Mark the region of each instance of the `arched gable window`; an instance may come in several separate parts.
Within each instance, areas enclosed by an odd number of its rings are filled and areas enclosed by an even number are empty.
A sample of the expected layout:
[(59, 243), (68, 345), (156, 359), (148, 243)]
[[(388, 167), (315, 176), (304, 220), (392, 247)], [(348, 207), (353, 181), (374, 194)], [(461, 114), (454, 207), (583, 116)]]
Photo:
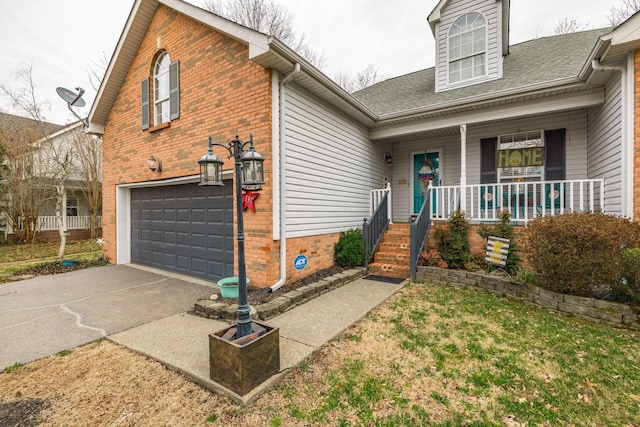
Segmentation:
[(150, 87), (151, 79), (147, 78), (142, 81), (142, 130), (150, 128), (150, 117), (153, 117), (153, 125), (156, 126), (179, 118), (179, 61), (171, 63), (169, 53), (163, 50), (156, 58), (153, 68), (153, 100), (150, 99)]
[(464, 15), (457, 19), (452, 25), (449, 31), (448, 40), (449, 48), (448, 46), (449, 83), (452, 84), (485, 76), (487, 72), (487, 39), (486, 18), (480, 13), (472, 12)]
[(169, 76), (170, 62), (170, 58), (168, 52), (162, 52), (157, 59), (154, 68), (154, 125), (158, 125), (169, 121), (170, 103), (169, 99), (170, 91), (170, 80)]

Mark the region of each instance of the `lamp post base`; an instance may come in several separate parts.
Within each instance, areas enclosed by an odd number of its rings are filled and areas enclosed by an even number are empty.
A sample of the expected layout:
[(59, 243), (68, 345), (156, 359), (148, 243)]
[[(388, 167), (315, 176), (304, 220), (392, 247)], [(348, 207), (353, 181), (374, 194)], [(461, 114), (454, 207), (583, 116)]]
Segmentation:
[(252, 322), (252, 334), (235, 340), (236, 324), (216, 332), (209, 334), (210, 366), (210, 378), (220, 384), (239, 395), (244, 395), (280, 371), (279, 329)]

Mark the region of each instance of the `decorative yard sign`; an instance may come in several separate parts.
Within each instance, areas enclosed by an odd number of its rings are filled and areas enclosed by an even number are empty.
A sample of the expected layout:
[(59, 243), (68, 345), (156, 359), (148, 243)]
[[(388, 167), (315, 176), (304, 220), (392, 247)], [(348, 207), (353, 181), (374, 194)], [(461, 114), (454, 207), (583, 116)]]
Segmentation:
[(518, 167), (535, 166), (542, 166), (544, 161), (544, 147), (530, 147), (528, 148), (498, 150), (497, 165), (498, 168)]
[(488, 239), (487, 249), (485, 261), (492, 264), (498, 265), (503, 267), (506, 266), (506, 262), (508, 254), (509, 249), (510, 241), (507, 239), (491, 236), (489, 236)]
[(294, 267), (298, 270), (302, 270), (307, 266), (308, 262), (308, 258), (304, 255), (298, 255), (294, 260)]

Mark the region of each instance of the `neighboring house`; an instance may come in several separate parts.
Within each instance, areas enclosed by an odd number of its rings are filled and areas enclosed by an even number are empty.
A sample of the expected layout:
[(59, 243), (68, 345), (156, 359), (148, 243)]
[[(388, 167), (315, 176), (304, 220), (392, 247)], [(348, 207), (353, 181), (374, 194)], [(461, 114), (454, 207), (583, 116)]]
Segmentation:
[[(7, 138), (11, 139), (12, 143), (28, 145), (32, 148), (24, 151), (24, 155), (28, 155), (32, 164), (30, 174), (43, 177), (53, 187), (54, 175), (59, 174), (60, 164), (68, 155), (68, 171), (60, 182), (64, 182), (65, 192), (63, 199), (63, 210), (66, 214), (66, 223), (64, 227), (73, 239), (89, 237), (90, 215), (90, 205), (83, 191), (86, 184), (80, 171), (81, 167), (78, 151), (82, 144), (96, 144), (93, 140), (84, 133), (82, 123), (78, 122), (64, 126), (47, 123), (8, 114), (0, 113), (0, 126), (7, 131)], [(58, 227), (56, 219), (56, 199), (53, 188), (44, 202), (38, 218), (38, 240), (58, 240)], [(5, 223), (4, 232), (8, 235), (14, 234), (14, 226)], [(48, 132), (45, 138), (40, 137)], [(23, 225), (19, 221), (18, 228)]]
[[(640, 179), (634, 172), (635, 57), (640, 44), (640, 15), (635, 15), (617, 28), (594, 30), (509, 45), (509, 0), (441, 0), (428, 17), (436, 42), (436, 67), (390, 79), (351, 95), (278, 40), (236, 24), (179, 0), (136, 0), (89, 116), (90, 131), (104, 135), (104, 251), (116, 263), (138, 263), (214, 280), (234, 274), (233, 161), (226, 160), (226, 187), (198, 187), (198, 159), (206, 153), (208, 136), (224, 144), (237, 134), (244, 140), (253, 132), (257, 150), (264, 156), (267, 182), (256, 202), (256, 212), (247, 211), (244, 219), (248, 276), (252, 284), (263, 287), (313, 273), (333, 264), (333, 247), (341, 231), (361, 227), (376, 206), (369, 206), (388, 181), (392, 190), (390, 217), (395, 225), (414, 221), (425, 235), (430, 219), (445, 220), (460, 207), (472, 222), (495, 222), (501, 209), (509, 209), (518, 225), (538, 215), (553, 215), (566, 211), (592, 210), (631, 217), (638, 211)], [(307, 268), (298, 271), (293, 260), (301, 254), (308, 258)], [(162, 162), (161, 173), (146, 166), (150, 155)], [(425, 198), (430, 202), (419, 216)]]
[[(79, 121), (71, 124), (35, 142), (39, 168), (36, 173), (49, 178), (54, 185), (57, 181), (64, 185), (64, 192), (61, 209), (63, 213), (63, 227), (73, 239), (88, 238), (91, 221), (91, 204), (87, 197), (87, 184), (83, 169), (88, 166), (82, 162), (91, 162), (90, 168), (96, 168), (97, 176), (101, 177), (101, 166), (100, 157), (88, 159), (93, 150), (84, 146), (96, 144), (95, 140), (84, 132), (84, 123)], [(56, 231), (48, 234), (57, 237), (58, 226), (56, 216), (56, 200), (55, 195), (40, 214), (40, 231)], [(96, 227), (101, 228), (101, 213), (98, 209)]]

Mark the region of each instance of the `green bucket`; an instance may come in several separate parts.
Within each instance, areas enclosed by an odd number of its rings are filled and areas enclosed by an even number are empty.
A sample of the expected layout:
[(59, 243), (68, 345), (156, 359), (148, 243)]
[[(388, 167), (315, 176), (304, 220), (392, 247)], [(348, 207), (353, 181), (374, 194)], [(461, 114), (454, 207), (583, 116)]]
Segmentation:
[[(221, 292), (221, 296), (224, 298), (238, 298), (239, 296), (238, 288), (239, 278), (235, 276), (233, 277), (229, 277), (221, 279), (217, 283), (220, 288)], [(250, 278), (246, 278), (247, 286), (250, 282)]]

